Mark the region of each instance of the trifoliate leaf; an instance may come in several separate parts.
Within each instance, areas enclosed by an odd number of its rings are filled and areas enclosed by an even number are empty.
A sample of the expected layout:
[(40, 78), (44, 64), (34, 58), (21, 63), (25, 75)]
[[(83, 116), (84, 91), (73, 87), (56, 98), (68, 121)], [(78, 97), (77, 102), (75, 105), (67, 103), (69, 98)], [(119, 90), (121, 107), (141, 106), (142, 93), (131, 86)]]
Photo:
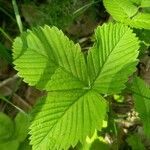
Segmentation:
[(88, 57), (88, 69), (90, 72), (91, 86), (95, 89), (102, 93), (106, 94), (107, 93), (117, 93), (121, 91), (124, 87), (124, 83), (128, 80), (128, 76), (132, 74), (135, 69), (135, 68), (137, 61), (138, 51), (137, 51), (139, 47), (138, 42), (138, 40), (132, 32), (132, 30), (126, 26), (121, 24), (109, 24), (107, 25), (103, 25), (102, 27), (98, 27), (95, 32), (95, 43), (94, 45), (90, 50)]
[(136, 77), (133, 82), (132, 90), (134, 94), (133, 94), (135, 105), (135, 110), (139, 113), (139, 117), (141, 118), (143, 124), (144, 130), (146, 135), (150, 137), (150, 129), (149, 131), (150, 127), (150, 90), (148, 85), (141, 79), (137, 77)]
[[(55, 27), (49, 28), (51, 27), (45, 26), (44, 28), (40, 27), (22, 34), (22, 36), (17, 38), (13, 44), (14, 60), (15, 68), (19, 71), (19, 75), (28, 83), (36, 86), (47, 91), (47, 96), (41, 98), (33, 110), (32, 115), (32, 123), (30, 129), (31, 139), (31, 143), (33, 146), (33, 150), (39, 150), (43, 149), (45, 150), (54, 149), (58, 150), (67, 149), (71, 146), (75, 146), (79, 141), (83, 144), (87, 136), (92, 136), (95, 130), (101, 130), (106, 115), (107, 109), (106, 101), (104, 99), (98, 92), (102, 93), (120, 92), (129, 75), (134, 71), (137, 60), (136, 59), (138, 52), (138, 42), (136, 37), (128, 27), (120, 24), (113, 25), (112, 23), (98, 28), (96, 31), (96, 42), (90, 52), (86, 61), (79, 45), (72, 42), (60, 31)], [(105, 84), (99, 86), (99, 83)]]
[(133, 4), (131, 1), (132, 0), (125, 0), (127, 1), (121, 0), (115, 0), (115, 2), (119, 5), (117, 5), (120, 9), (121, 7), (121, 9), (128, 17), (132, 17), (133, 16), (138, 12), (138, 8), (134, 5)]

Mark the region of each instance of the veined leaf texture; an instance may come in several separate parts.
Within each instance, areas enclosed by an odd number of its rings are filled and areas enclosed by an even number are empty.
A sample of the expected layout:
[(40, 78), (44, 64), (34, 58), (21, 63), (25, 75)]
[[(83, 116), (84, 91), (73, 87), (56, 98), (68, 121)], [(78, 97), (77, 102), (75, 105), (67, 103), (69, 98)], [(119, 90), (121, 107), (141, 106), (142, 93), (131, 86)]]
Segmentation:
[(115, 20), (123, 23), (130, 26), (135, 28), (139, 28), (150, 29), (150, 15), (149, 13), (144, 11), (140, 11), (140, 9), (144, 9), (146, 7), (150, 7), (150, 1), (146, 0), (103, 0), (104, 4), (105, 7), (108, 12)]
[(15, 67), (18, 72), (19, 76), (23, 78), (28, 84), (47, 91), (47, 96), (42, 97), (35, 106), (32, 113), (32, 123), (30, 129), (31, 139), (31, 143), (33, 146), (33, 150), (56, 150), (67, 149), (71, 146), (75, 146), (79, 141), (83, 143), (87, 136), (92, 136), (95, 130), (101, 130), (103, 121), (107, 114), (107, 101), (103, 98), (102, 94), (106, 94), (119, 93), (125, 87), (124, 85), (128, 78), (133, 72), (137, 63), (138, 50), (139, 46), (139, 42), (135, 35), (130, 28), (122, 24), (118, 23), (114, 24), (110, 23), (98, 27), (95, 31), (95, 43), (90, 49), (87, 58), (82, 52), (79, 44), (75, 44), (66, 37), (63, 32), (54, 27), (45, 26), (33, 29), (32, 31), (28, 30), (28, 31), (15, 39), (13, 46), (13, 54)]

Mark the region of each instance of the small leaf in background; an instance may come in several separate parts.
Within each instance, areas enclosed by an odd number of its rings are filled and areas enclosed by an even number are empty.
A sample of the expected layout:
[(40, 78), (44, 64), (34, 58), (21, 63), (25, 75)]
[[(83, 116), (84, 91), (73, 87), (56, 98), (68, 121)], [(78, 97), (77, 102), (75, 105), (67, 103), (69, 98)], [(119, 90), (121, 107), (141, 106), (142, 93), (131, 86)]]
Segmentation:
[(138, 5), (136, 6), (140, 6), (141, 2), (141, 0), (131, 0), (132, 3)]
[(150, 45), (150, 40), (149, 36), (150, 34), (150, 30), (142, 29), (134, 29), (134, 34), (135, 32), (137, 36), (141, 42), (140, 45), (140, 47), (139, 52), (140, 50), (139, 58), (143, 57), (146, 53), (148, 53)]
[(144, 42), (145, 44), (150, 46), (150, 40), (149, 36), (150, 34), (150, 30), (144, 30), (146, 29), (138, 30), (140, 29), (135, 29), (134, 31), (140, 40)]
[(150, 0), (142, 0), (141, 3), (141, 7), (150, 7)]
[[(136, 5), (142, 2), (140, 2), (135, 0), (129, 1), (131, 0), (103, 0), (104, 4), (105, 7), (108, 12), (115, 20), (131, 26), (131, 27), (138, 28), (150, 29), (150, 13), (143, 12), (139, 11), (139, 6)], [(144, 8), (150, 2), (142, 1), (143, 4)]]
[(5, 59), (3, 60), (7, 61), (7, 63), (11, 64), (12, 62), (12, 57), (9, 50), (1, 43), (0, 44), (0, 58)]
[(24, 150), (30, 150), (30, 148), (28, 140), (26, 139), (27, 137), (29, 124), (29, 120), (28, 116), (22, 113), (18, 113), (14, 121), (11, 120), (10, 117), (9, 117), (3, 113), (0, 113), (0, 150), (18, 150), (19, 146), (20, 147), (22, 148), (19, 150), (23, 150), (23, 146), (24, 148)]
[(110, 148), (108, 144), (103, 142), (98, 139), (97, 139), (91, 144), (90, 149), (91, 150), (101, 150), (99, 149), (104, 150), (110, 150)]
[(143, 125), (145, 134), (149, 137), (150, 137), (150, 92), (149, 85), (148, 85), (141, 79), (137, 77), (135, 78), (134, 78), (132, 87), (133, 95), (135, 106), (135, 110), (139, 113), (139, 117), (141, 118)]
[(14, 137), (15, 132), (14, 125), (13, 121), (5, 114), (1, 112), (0, 115), (0, 150), (18, 150), (19, 143)]
[(141, 141), (140, 137), (138, 135), (134, 134), (135, 135), (130, 135), (127, 139), (128, 144), (132, 147), (132, 150), (146, 150), (142, 142)]
[(128, 19), (133, 16), (138, 12), (138, 7), (135, 6), (137, 5), (133, 5), (133, 3), (129, 0), (124, 0), (126, 1), (122, 0), (103, 0), (104, 5), (106, 9), (112, 16), (115, 20), (123, 22), (128, 18)]
[[(109, 143), (108, 145), (106, 141), (102, 136), (98, 136), (98, 134), (96, 130), (94, 134), (91, 138), (87, 137), (86, 142), (86, 143), (83, 148), (82, 150), (86, 150), (84, 149), (91, 150), (99, 150), (100, 149), (105, 150), (109, 150)], [(104, 125), (105, 123), (107, 121), (104, 121)], [(106, 127), (105, 124), (104, 126)]]
[(14, 125), (12, 120), (5, 114), (1, 112), (0, 113), (0, 141), (3, 140), (8, 140), (13, 136), (14, 132)]
[[(105, 150), (109, 150), (109, 146), (110, 146), (102, 136), (98, 136), (98, 133), (96, 129), (92, 137), (89, 138), (88, 136), (86, 139), (86, 141), (83, 145), (78, 145), (78, 148), (77, 150), (79, 149), (80, 150), (99, 150), (100, 149)], [(107, 122), (105, 121), (104, 121), (104, 124)], [(102, 126), (106, 127), (106, 125), (105, 125)], [(80, 146), (80, 148), (79, 147)]]
[(18, 150), (19, 144), (19, 142), (18, 141), (14, 139), (15, 140), (9, 140), (11, 141), (8, 140), (0, 143), (0, 150)]
[(29, 146), (29, 141), (26, 137), (25, 142), (24, 140), (21, 144), (20, 142), (20, 145), (18, 149), (19, 150), (32, 150), (32, 148), (30, 144)]
[(150, 7), (147, 7), (143, 9), (143, 12), (146, 13), (150, 13)]
[(20, 112), (21, 113), (18, 113), (14, 121), (15, 125), (15, 135), (18, 141), (20, 142), (24, 141), (27, 136), (28, 132), (29, 123), (29, 119), (28, 115)]
[[(129, 23), (130, 26), (133, 27), (141, 29), (144, 28), (142, 29), (146, 29), (150, 30), (150, 13), (143, 13), (139, 12), (138, 14), (133, 17)], [(127, 20), (125, 23), (128, 24)]]
[(122, 103), (124, 101), (124, 97), (122, 95), (118, 95), (117, 94), (113, 95), (115, 101), (120, 102), (118, 103)]

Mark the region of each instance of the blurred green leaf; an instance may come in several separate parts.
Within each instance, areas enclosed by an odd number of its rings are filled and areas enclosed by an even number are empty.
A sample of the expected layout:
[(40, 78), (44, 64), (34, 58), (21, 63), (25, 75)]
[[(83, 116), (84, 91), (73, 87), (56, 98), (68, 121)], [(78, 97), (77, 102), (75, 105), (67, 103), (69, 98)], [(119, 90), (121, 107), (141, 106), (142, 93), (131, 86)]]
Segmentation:
[(109, 145), (103, 142), (98, 139), (96, 139), (91, 145), (90, 150), (109, 150)]
[(141, 0), (131, 0), (132, 3), (138, 5), (142, 4), (141, 3)]
[(150, 0), (142, 0), (141, 5), (141, 7), (150, 7)]
[(12, 141), (7, 141), (0, 143), (0, 150), (18, 150), (19, 144), (20, 143), (16, 140), (10, 140)]
[(127, 138), (128, 145), (129, 144), (132, 148), (132, 150), (145, 150), (145, 148), (141, 141), (140, 137), (135, 134), (130, 136)]
[(119, 103), (122, 103), (124, 101), (124, 97), (121, 95), (114, 94), (113, 96), (115, 101)]
[(29, 122), (29, 118), (26, 114), (22, 113), (18, 113), (14, 121), (14, 123), (8, 116), (3, 113), (0, 113), (0, 150), (18, 150), (19, 147), (19, 150), (31, 150), (31, 148), (27, 139), (26, 139), (28, 131)]
[(11, 138), (13, 136), (14, 132), (14, 126), (13, 122), (8, 116), (1, 112), (0, 113), (0, 141), (7, 140)]
[(28, 115), (25, 114), (20, 112), (21, 113), (18, 113), (15, 119), (15, 135), (19, 142), (20, 140), (20, 142), (24, 141), (27, 136), (28, 132), (29, 123), (29, 119)]
[(29, 140), (27, 139), (21, 143), (18, 150), (31, 150), (32, 148), (30, 144), (29, 146)]
[(12, 59), (11, 55), (8, 49), (1, 43), (0, 44), (0, 58), (5, 59), (10, 65), (12, 61)]
[[(117, 21), (130, 26), (134, 28), (145, 29), (150, 29), (150, 14), (140, 10), (138, 4), (140, 2), (133, 0), (135, 1), (127, 0), (109, 0), (103, 0), (104, 4), (105, 7), (108, 13)], [(144, 3), (143, 7), (145, 5)]]
[(150, 129), (149, 131), (150, 127), (150, 88), (148, 84), (143, 80), (137, 77), (136, 78), (135, 77), (133, 81), (132, 88), (133, 96), (135, 105), (135, 109), (139, 114), (139, 116), (143, 124), (144, 132), (147, 136), (148, 137), (150, 137)]
[(150, 34), (150, 30), (142, 29), (143, 30), (135, 29), (134, 31), (140, 40), (144, 42), (145, 44), (150, 46), (150, 40), (149, 36)]

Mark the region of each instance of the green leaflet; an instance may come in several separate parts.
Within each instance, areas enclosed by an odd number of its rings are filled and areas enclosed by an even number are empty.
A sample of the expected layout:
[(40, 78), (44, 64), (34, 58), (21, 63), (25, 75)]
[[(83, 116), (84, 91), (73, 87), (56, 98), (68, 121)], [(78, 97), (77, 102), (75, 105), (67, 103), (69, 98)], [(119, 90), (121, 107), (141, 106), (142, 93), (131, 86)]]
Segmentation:
[(135, 5), (140, 6), (142, 0), (129, 0)]
[(28, 133), (29, 121), (29, 116), (28, 118), (27, 114), (20, 113), (19, 112), (15, 118), (15, 123), (14, 121), (15, 125), (15, 132), (14, 136), (16, 137), (19, 142), (23, 142), (26, 138)]
[(142, 142), (141, 141), (140, 137), (138, 135), (134, 134), (135, 135), (130, 135), (127, 139), (128, 144), (132, 147), (132, 150), (139, 150), (137, 149), (141, 150), (145, 150), (145, 148)]
[(8, 140), (13, 136), (14, 132), (14, 126), (13, 122), (8, 116), (1, 112), (0, 113), (0, 141), (7, 140)]
[(9, 149), (14, 150), (18, 150), (19, 144), (19, 142), (15, 139), (13, 140), (8, 140), (1, 142), (0, 143), (0, 149), (3, 150), (11, 150)]
[(139, 28), (150, 29), (150, 14), (148, 13), (139, 13), (134, 17), (133, 18), (131, 22), (131, 26), (136, 27), (134, 28)]
[(127, 1), (121, 0), (103, 0), (104, 4), (105, 7), (108, 12), (109, 13), (110, 13), (115, 20), (126, 24), (131, 26), (132, 27), (139, 28), (150, 29), (150, 14), (148, 13), (141, 12), (139, 11), (139, 7), (150, 7), (149, 4), (149, 2), (145, 0), (140, 1), (138, 0), (125, 0)]
[(139, 117), (141, 118), (143, 125), (145, 133), (149, 138), (150, 136), (150, 129), (149, 131), (150, 125), (150, 90), (148, 85), (141, 79), (137, 77), (136, 77), (133, 82), (132, 90), (134, 93), (133, 95), (135, 103), (135, 110), (139, 113)]
[(131, 0), (133, 4), (136, 4), (137, 6), (144, 7), (150, 7), (150, 1), (148, 0)]
[(0, 58), (5, 60), (9, 63), (11, 64), (12, 60), (11, 54), (10, 53), (8, 49), (0, 42)]
[(29, 144), (29, 139), (25, 139), (25, 141), (24, 141), (19, 145), (19, 149), (17, 150), (32, 150), (32, 146), (30, 145)]
[[(72, 91), (50, 92), (47, 97), (42, 99), (35, 107), (33, 113), (34, 119), (33, 123), (30, 128), (31, 128), (31, 142), (33, 145), (33, 149), (37, 150), (44, 149), (68, 149), (70, 145), (75, 146), (79, 140), (83, 143), (87, 135), (92, 136), (96, 128), (97, 129), (101, 129), (102, 123), (105, 117), (106, 111), (106, 103), (104, 100), (97, 92), (84, 90), (76, 90)], [(40, 111), (41, 113), (36, 114)]]
[(91, 150), (100, 150), (98, 149), (106, 150), (110, 150), (110, 148), (108, 144), (104, 143), (105, 142), (98, 140), (100, 139), (97, 139), (91, 144), (90, 149)]
[[(69, 75), (72, 80), (76, 80), (78, 83), (71, 88), (77, 88), (80, 86), (84, 87), (86, 84), (87, 76), (85, 63), (83, 54), (81, 53), (81, 49), (79, 45), (77, 43), (76, 45), (71, 41), (60, 31), (55, 27), (49, 28), (51, 27), (46, 26), (43, 28), (40, 27), (38, 28), (23, 34), (21, 37), (16, 38), (13, 47), (14, 51), (15, 49), (14, 56), (14, 62), (16, 70), (19, 70), (19, 76), (23, 77), (25, 82), (29, 83), (29, 85), (34, 85), (41, 89), (47, 89), (47, 87), (49, 91), (49, 86), (47, 86), (48, 82), (51, 78), (55, 71), (58, 72), (58, 69), (63, 74)], [(51, 37), (53, 38), (48, 38)]]
[(88, 65), (90, 72), (90, 77), (91, 81), (93, 84), (93, 88), (104, 94), (109, 93), (117, 93), (121, 91), (124, 87), (124, 83), (128, 80), (128, 76), (132, 74), (133, 70), (135, 70), (135, 66), (137, 62), (137, 58), (138, 54), (137, 49), (139, 48), (137, 39), (130, 29), (126, 26), (119, 24), (110, 24), (100, 27), (98, 27), (95, 32), (95, 38), (96, 38), (94, 46), (91, 48), (88, 57)]
[(131, 29), (121, 24), (114, 24), (110, 23), (97, 28), (95, 35), (96, 40), (94, 45), (91, 49), (85, 62), (84, 56), (79, 45), (72, 42), (59, 30), (55, 27), (49, 28), (51, 27), (45, 26), (44, 28), (40, 27), (22, 34), (21, 37), (17, 37), (13, 45), (13, 52), (15, 68), (19, 71), (19, 75), (24, 78), (24, 81), (48, 92), (47, 96), (41, 98), (35, 106), (31, 115), (32, 117), (32, 123), (30, 129), (31, 139), (31, 143), (33, 146), (33, 150), (66, 149), (71, 146), (75, 147), (79, 140), (82, 144), (85, 140), (87, 135), (91, 136), (94, 133), (95, 129), (101, 130), (103, 120), (105, 119), (107, 110), (107, 104), (104, 98), (100, 94), (120, 92), (124, 88), (124, 84), (127, 80), (129, 75), (131, 75), (135, 69), (135, 66), (137, 62), (138, 48), (138, 41)]
[(138, 37), (140, 41), (144, 42), (145, 45), (149, 46), (150, 44), (149, 36), (150, 34), (150, 30), (148, 30), (142, 29), (144, 30), (135, 29), (134, 31)]
[(150, 1), (148, 0), (142, 0), (141, 3), (141, 7), (150, 7)]
[[(11, 149), (14, 150), (18, 150), (19, 146), (23, 144), (20, 142), (24, 142), (25, 138), (26, 139), (28, 132), (29, 123), (29, 119), (28, 116), (22, 113), (18, 113), (16, 117), (15, 116), (15, 121), (11, 120), (8, 116), (3, 113), (0, 113), (0, 149), (3, 150), (7, 150)], [(29, 143), (25, 142), (27, 143), (24, 143), (24, 146), (28, 146), (29, 148)]]

